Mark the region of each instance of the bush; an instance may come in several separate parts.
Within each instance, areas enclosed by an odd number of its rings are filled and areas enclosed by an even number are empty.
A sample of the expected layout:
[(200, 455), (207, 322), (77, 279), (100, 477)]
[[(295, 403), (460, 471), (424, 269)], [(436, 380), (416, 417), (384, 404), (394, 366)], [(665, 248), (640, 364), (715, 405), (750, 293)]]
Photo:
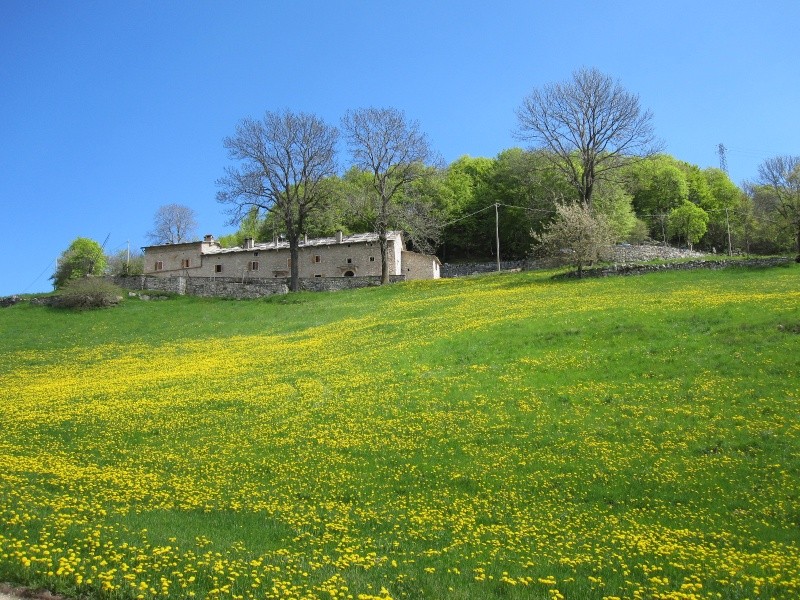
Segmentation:
[(88, 277), (71, 280), (64, 284), (55, 297), (54, 305), (61, 308), (78, 309), (88, 309), (109, 307), (118, 304), (123, 298), (121, 289), (102, 278)]
[(578, 277), (582, 276), (584, 266), (605, 258), (609, 255), (614, 235), (605, 215), (595, 213), (591, 207), (582, 203), (556, 204), (557, 215), (554, 221), (547, 225), (543, 233), (531, 232), (533, 239), (541, 248), (534, 247), (534, 252), (543, 252), (547, 255), (563, 258), (570, 264), (577, 267)]

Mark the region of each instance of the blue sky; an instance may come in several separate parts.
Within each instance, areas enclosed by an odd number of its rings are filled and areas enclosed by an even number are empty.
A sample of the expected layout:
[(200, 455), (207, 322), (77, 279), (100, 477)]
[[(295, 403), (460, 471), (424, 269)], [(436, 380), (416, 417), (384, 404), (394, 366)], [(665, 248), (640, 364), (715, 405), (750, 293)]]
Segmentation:
[(0, 294), (48, 291), (56, 259), (76, 236), (107, 242), (106, 251), (143, 246), (159, 205), (184, 203), (197, 211), (201, 233), (220, 235), (234, 230), (215, 198), (217, 179), (229, 163), (221, 142), (241, 118), (284, 109), (313, 112), (334, 124), (348, 108), (391, 105), (417, 120), (447, 163), (465, 154), (491, 157), (514, 145), (515, 110), (534, 87), (568, 78), (577, 67), (594, 67), (616, 78), (654, 113), (655, 128), (671, 155), (703, 167), (718, 166), (717, 144), (727, 146), (730, 175), (736, 183), (756, 179), (759, 162), (776, 154), (800, 154), (800, 35), (800, 3), (795, 0), (737, 1), (526, 1), (347, 2), (335, 0), (298, 2), (6, 0), (0, 4), (0, 182), (4, 251), (0, 256)]

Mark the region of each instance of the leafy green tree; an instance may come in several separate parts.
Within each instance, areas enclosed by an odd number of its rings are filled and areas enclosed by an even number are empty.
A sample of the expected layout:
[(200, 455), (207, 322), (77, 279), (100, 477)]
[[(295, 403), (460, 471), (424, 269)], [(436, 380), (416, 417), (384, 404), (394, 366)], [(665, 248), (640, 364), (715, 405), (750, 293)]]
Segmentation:
[(481, 197), (496, 161), (490, 158), (482, 157), (472, 157), (465, 155), (456, 160), (447, 167), (443, 184), (445, 191), (449, 193), (443, 203), (443, 207), (451, 218), (461, 216), (471, 211), (475, 206), (476, 199)]
[(741, 239), (744, 235), (745, 220), (750, 213), (746, 205), (749, 201), (740, 188), (733, 183), (724, 171), (714, 168), (710, 168), (703, 171), (710, 193), (710, 198), (700, 205), (709, 215), (708, 231), (704, 238), (704, 246), (732, 250), (734, 239)]
[(61, 288), (66, 282), (90, 275), (101, 275), (106, 270), (107, 262), (101, 246), (94, 240), (87, 238), (80, 237), (75, 239), (61, 255), (58, 260), (56, 269), (51, 279), (57, 289)]
[(440, 254), (444, 260), (486, 254), (485, 245), (482, 240), (486, 237), (487, 232), (483, 218), (487, 208), (491, 204), (487, 194), (487, 186), (496, 161), (490, 158), (462, 156), (447, 167), (440, 190), (439, 204), (444, 214), (443, 221), (451, 224), (444, 226)]
[(759, 180), (762, 185), (770, 189), (771, 195), (764, 194), (764, 209), (778, 218), (782, 223), (793, 235), (795, 239), (796, 261), (800, 263), (800, 156), (778, 156), (766, 160), (759, 166)]
[(773, 254), (787, 251), (794, 247), (795, 241), (792, 230), (775, 210), (778, 200), (774, 188), (769, 185), (748, 183), (745, 188), (750, 202), (751, 211), (747, 216), (751, 218), (747, 221), (748, 232), (749, 251), (758, 254)]
[(689, 199), (689, 188), (685, 173), (676, 163), (673, 158), (665, 155), (659, 155), (649, 160), (636, 163), (626, 171), (628, 189), (633, 196), (633, 206), (638, 217), (648, 223), (652, 232), (666, 242), (667, 236), (667, 218), (670, 211)]
[(636, 225), (637, 221), (632, 205), (633, 197), (627, 193), (623, 186), (615, 182), (608, 181), (600, 184), (596, 187), (593, 205), (597, 213), (605, 216), (613, 233), (614, 240), (619, 241), (627, 239)]
[(671, 235), (685, 240), (690, 249), (699, 241), (706, 232), (709, 218), (707, 213), (701, 208), (692, 202), (686, 200), (678, 207), (671, 210), (668, 217), (668, 227)]
[[(499, 203), (499, 220), (501, 255), (508, 259), (522, 259), (529, 253), (532, 240), (530, 234), (531, 230), (540, 231), (553, 218), (556, 202), (571, 202), (577, 200), (576, 191), (558, 170), (554, 169), (546, 151), (527, 151), (516, 147), (499, 153), (489, 178), (486, 190), (486, 204)], [(488, 225), (488, 239), (494, 241), (495, 218), (490, 211), (482, 214)]]
[(457, 212), (450, 213), (449, 226), (445, 229), (444, 250), (449, 258), (496, 258), (496, 228), (499, 229), (501, 257), (508, 260), (521, 259), (528, 255), (532, 242), (531, 231), (541, 231), (544, 225), (552, 219), (557, 201), (571, 202), (577, 198), (576, 192), (558, 171), (554, 170), (544, 151), (528, 151), (518, 148), (503, 150), (495, 159), (463, 157), (448, 167), (447, 178), (462, 184), (463, 194), (469, 200), (457, 205)]
[(742, 249), (748, 254), (754, 253), (760, 250), (758, 247), (759, 241), (763, 239), (773, 239), (773, 236), (763, 236), (761, 230), (761, 225), (755, 203), (751, 193), (751, 189), (749, 185), (745, 185), (742, 190), (740, 200), (733, 208), (733, 212), (736, 216), (735, 222), (736, 226), (735, 231), (735, 249)]
[(634, 244), (641, 244), (649, 238), (649, 226), (643, 220), (636, 218), (634, 225), (627, 237), (628, 241)]
[(703, 207), (710, 206), (713, 202), (713, 196), (706, 177), (699, 167), (680, 161), (679, 166), (685, 173), (688, 191), (688, 200), (698, 206)]

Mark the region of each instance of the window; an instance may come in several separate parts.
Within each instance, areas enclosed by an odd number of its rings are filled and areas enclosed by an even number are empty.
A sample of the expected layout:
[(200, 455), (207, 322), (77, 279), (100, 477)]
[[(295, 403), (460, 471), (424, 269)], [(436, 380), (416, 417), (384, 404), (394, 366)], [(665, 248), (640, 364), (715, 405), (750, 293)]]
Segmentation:
[(254, 253), (253, 251), (253, 256), (256, 257), (260, 254), (258, 253), (260, 252), (256, 251)]
[(315, 274), (314, 277), (316, 278), (320, 278), (323, 276), (320, 274)]
[(249, 265), (249, 270), (254, 271), (258, 271), (259, 269), (259, 262), (257, 261), (251, 261)]
[(370, 262), (375, 262), (375, 258), (374, 256), (370, 256), (369, 258)]
[(155, 264), (155, 269), (156, 271), (160, 271), (163, 270), (163, 262), (161, 261), (157, 261)]
[(321, 256), (319, 255), (315, 255), (314, 258), (314, 263), (321, 263)]
[(190, 259), (182, 259), (181, 264), (181, 268), (189, 268), (190, 266)]
[(223, 269), (221, 264), (216, 264), (214, 269), (215, 273), (221, 273)]
[(287, 268), (291, 268), (291, 257), (290, 257), (288, 258), (287, 259)]
[(347, 264), (352, 264), (352, 258), (347, 258)]

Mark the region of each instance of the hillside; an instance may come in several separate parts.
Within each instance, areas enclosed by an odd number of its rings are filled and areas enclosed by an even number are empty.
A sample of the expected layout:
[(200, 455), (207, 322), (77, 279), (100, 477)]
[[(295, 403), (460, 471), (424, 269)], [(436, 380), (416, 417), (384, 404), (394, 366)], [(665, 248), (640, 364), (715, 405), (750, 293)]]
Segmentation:
[(0, 387), (3, 391), (0, 472), (0, 580), (39, 586), (75, 597), (132, 598), (634, 598), (794, 598), (800, 586), (800, 266), (773, 269), (679, 272), (585, 281), (555, 281), (536, 273), (410, 283), (338, 293), (300, 294), (243, 302), (180, 298), (147, 302), (131, 298), (115, 309), (77, 314), (23, 303), (0, 311)]

